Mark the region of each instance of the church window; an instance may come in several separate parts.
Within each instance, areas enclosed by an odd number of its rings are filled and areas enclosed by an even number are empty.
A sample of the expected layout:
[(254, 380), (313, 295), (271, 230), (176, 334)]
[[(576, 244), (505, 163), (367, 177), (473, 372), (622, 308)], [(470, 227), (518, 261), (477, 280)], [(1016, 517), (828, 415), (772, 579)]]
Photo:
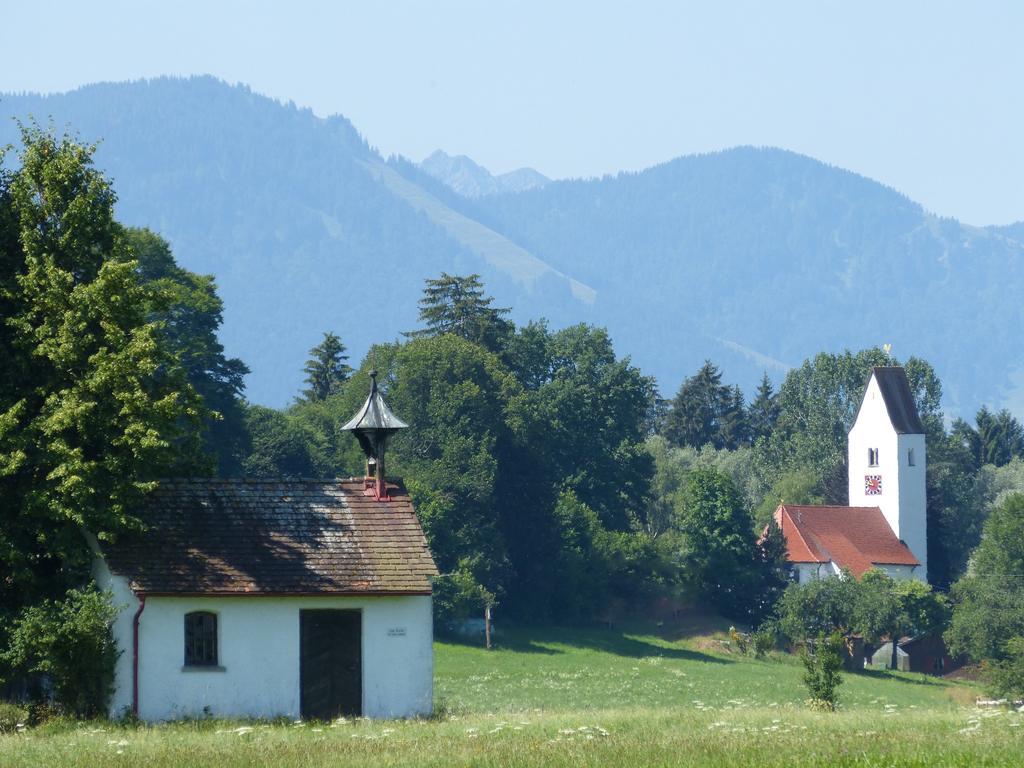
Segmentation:
[(907, 456), (908, 462), (908, 466), (915, 466), (916, 463), (915, 460), (914, 448), (909, 448)]
[(879, 460), (879, 452), (877, 448), (870, 448), (868, 452), (868, 460), (869, 466), (873, 467), (878, 466)]
[(185, 614), (184, 636), (185, 640), (185, 666), (216, 666), (218, 662), (217, 633), (217, 614), (210, 612), (201, 611)]

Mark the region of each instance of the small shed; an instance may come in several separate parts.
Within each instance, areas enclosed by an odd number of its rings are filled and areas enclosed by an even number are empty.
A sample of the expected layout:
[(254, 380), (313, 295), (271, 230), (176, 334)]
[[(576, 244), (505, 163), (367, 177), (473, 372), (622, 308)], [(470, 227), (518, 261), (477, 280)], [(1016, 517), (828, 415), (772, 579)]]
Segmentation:
[[(880, 647), (871, 654), (870, 659), (871, 666), (887, 669), (892, 669), (892, 650), (893, 646), (891, 642), (884, 642)], [(897, 656), (896, 669), (900, 671), (910, 671), (910, 659), (908, 653), (901, 646), (897, 646)]]
[(113, 591), (115, 605), (123, 606), (113, 629), (122, 654), (117, 664), (111, 715), (132, 711), (148, 721), (194, 716), (324, 718), (339, 716), (402, 717), (428, 714), (432, 707), (432, 577), (437, 572), (410, 499), (401, 484), (388, 482), (386, 502), (365, 495), (363, 478), (344, 480), (178, 480), (161, 483), (140, 513), (147, 531), (103, 547), (93, 569), (99, 585)]
[[(945, 675), (963, 666), (963, 660), (951, 656), (945, 643), (940, 635), (921, 635), (914, 637), (905, 637), (898, 643), (897, 670), (934, 675)], [(892, 642), (886, 642), (870, 657), (872, 666), (891, 668)]]

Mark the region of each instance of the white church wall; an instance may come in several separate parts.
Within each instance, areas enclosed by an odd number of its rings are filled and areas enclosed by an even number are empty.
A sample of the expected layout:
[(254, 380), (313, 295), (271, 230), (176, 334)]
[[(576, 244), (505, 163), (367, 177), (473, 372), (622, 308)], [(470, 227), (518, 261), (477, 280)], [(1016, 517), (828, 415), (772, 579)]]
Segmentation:
[[(848, 486), (849, 502), (850, 506), (879, 507), (890, 526), (898, 534), (898, 436), (891, 423), (877, 382), (873, 376), (869, 382), (863, 403), (848, 438), (848, 459), (849, 473)], [(866, 488), (866, 477), (879, 476), (881, 480), (881, 494), (869, 494)], [(872, 465), (870, 451), (877, 451), (877, 465)]]
[(909, 580), (915, 578), (920, 578), (921, 566), (915, 566), (892, 564), (893, 565), (879, 564), (874, 567), (880, 570), (894, 580)]
[(927, 496), (926, 469), (927, 463), (925, 435), (904, 434), (899, 436), (898, 459), (900, 463), (898, 488), (899, 536), (907, 545), (922, 565), (915, 571), (915, 577), (927, 580)]
[(800, 584), (805, 584), (816, 579), (840, 575), (841, 569), (833, 562), (830, 561), (825, 563), (798, 563), (793, 565), (796, 576), (796, 581)]
[[(395, 718), (430, 714), (433, 696), (432, 599), (426, 596), (362, 597), (148, 597), (139, 622), (139, 716), (147, 722), (203, 715), (268, 718), (277, 716), (300, 717), (300, 609), (356, 609), (362, 612), (363, 715), (375, 718)], [(193, 611), (211, 611), (217, 615), (218, 669), (184, 668), (184, 615)], [(122, 654), (117, 667), (116, 690), (110, 710), (116, 716), (132, 706), (132, 618), (138, 602), (132, 596), (132, 603), (119, 614), (114, 630)], [(113, 583), (125, 581), (115, 576)]]
[[(850, 506), (879, 507), (894, 534), (906, 543), (914, 555), (923, 565), (914, 572), (914, 578), (926, 579), (926, 485), (925, 480), (926, 460), (924, 435), (899, 435), (893, 428), (877, 380), (871, 377), (863, 403), (848, 438), (848, 462), (849, 470), (848, 489)], [(880, 477), (881, 494), (868, 493), (867, 477)], [(871, 463), (871, 450), (877, 450), (877, 466)], [(914, 466), (909, 466), (909, 453), (913, 449)]]

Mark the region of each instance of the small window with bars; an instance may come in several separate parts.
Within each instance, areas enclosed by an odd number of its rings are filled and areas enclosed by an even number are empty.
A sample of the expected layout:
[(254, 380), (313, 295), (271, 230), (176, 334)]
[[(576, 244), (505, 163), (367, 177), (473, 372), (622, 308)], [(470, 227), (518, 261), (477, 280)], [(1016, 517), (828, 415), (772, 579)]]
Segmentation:
[(878, 466), (879, 462), (879, 452), (877, 448), (869, 448), (868, 453), (868, 462), (869, 466), (874, 467)]
[(217, 614), (210, 612), (191, 612), (185, 615), (185, 666), (217, 666), (218, 662), (217, 633)]

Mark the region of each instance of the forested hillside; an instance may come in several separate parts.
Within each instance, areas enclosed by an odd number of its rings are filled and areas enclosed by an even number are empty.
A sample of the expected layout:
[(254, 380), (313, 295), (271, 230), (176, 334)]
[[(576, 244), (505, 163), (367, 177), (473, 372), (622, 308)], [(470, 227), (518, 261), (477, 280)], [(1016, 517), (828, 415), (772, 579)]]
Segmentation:
[(103, 140), (95, 159), (116, 180), (121, 221), (151, 227), (167, 238), (184, 268), (215, 274), (226, 307), (222, 339), (228, 352), (249, 364), (248, 395), (252, 401), (282, 406), (301, 386), (302, 355), (327, 329), (337, 332), (357, 357), (375, 340), (394, 337), (415, 325), (414, 305), (424, 279), (441, 273), (481, 273), (500, 305), (515, 307), (515, 321), (546, 315), (556, 328), (582, 320), (607, 327), (616, 344), (668, 395), (708, 357), (719, 363), (727, 378), (751, 392), (765, 369), (778, 382), (787, 368), (818, 352), (891, 343), (896, 354), (930, 359), (944, 380), (947, 411), (970, 416), (980, 403), (1021, 405), (1022, 307), (1024, 249), (1017, 227), (981, 229), (934, 217), (906, 198), (870, 180), (782, 150), (745, 148), (678, 159), (644, 172), (592, 180), (555, 182), (527, 191), (464, 199), (407, 161), (382, 159), (344, 117), (325, 119), (207, 77), (92, 86), (58, 96), (7, 95), (0, 100), (0, 143), (17, 139), (12, 115), (72, 125), (82, 140)]
[(577, 315), (569, 310), (567, 283), (497, 236), (458, 216), (430, 194), (389, 167), (342, 116), (321, 121), (312, 114), (206, 77), (90, 86), (60, 96), (0, 96), (0, 145), (20, 142), (14, 116), (71, 128), (81, 141), (100, 141), (95, 163), (117, 183), (119, 219), (127, 224), (146, 226), (167, 238), (185, 268), (215, 275), (226, 307), (222, 339), (229, 353), (250, 365), (247, 394), (255, 402), (283, 405), (300, 389), (304, 354), (328, 328), (339, 332), (356, 354), (362, 354), (372, 342), (397, 337), (416, 323), (415, 303), (425, 279), (442, 271), (479, 272), (502, 298), (533, 315), (533, 295), (567, 311), (551, 319), (566, 322)]
[(596, 180), (555, 182), (540, 190), (481, 199), (487, 222), (560, 269), (567, 270), (597, 289), (599, 321), (608, 324), (618, 343), (644, 365), (665, 358), (654, 370), (674, 384), (679, 369), (694, 371), (709, 349), (748, 388), (751, 374), (738, 361), (745, 356), (748, 369), (774, 368), (769, 358), (792, 366), (814, 349), (858, 348), (889, 342), (898, 353), (926, 356), (942, 374), (950, 407), (971, 412), (978, 402), (1006, 398), (1024, 347), (1019, 331), (1024, 318), (1019, 297), (1024, 279), (1024, 247), (1007, 232), (975, 228), (929, 215), (911, 200), (869, 179), (781, 150), (746, 147), (709, 155), (681, 158), (643, 172)]

